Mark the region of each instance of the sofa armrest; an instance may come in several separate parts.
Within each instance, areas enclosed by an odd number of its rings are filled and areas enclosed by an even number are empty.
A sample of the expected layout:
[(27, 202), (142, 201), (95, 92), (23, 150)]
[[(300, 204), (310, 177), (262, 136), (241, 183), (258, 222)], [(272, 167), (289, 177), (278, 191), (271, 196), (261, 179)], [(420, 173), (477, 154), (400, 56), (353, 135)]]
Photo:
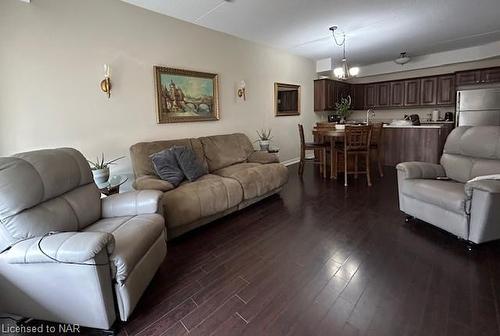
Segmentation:
[(134, 191), (112, 195), (102, 199), (102, 217), (105, 218), (127, 216), (133, 216), (141, 214), (152, 214), (158, 212), (159, 204), (161, 198), (163, 194), (163, 192), (155, 190), (144, 190), (140, 191)]
[(148, 175), (143, 176), (139, 177), (135, 180), (133, 184), (133, 188), (137, 190), (158, 190), (164, 192), (171, 190), (175, 188), (172, 184), (167, 181), (163, 180), (156, 176)]
[(251, 163), (262, 163), (260, 164), (279, 163), (279, 159), (277, 155), (273, 153), (270, 153), (262, 151), (255, 151), (248, 157), (247, 161)]
[(46, 263), (84, 263), (96, 257), (105, 247), (109, 256), (114, 251), (114, 238), (111, 234), (102, 232), (65, 232), (63, 233), (56, 233), (21, 241), (14, 245), (2, 255), (8, 263), (15, 264)]
[(399, 163), (396, 167), (397, 170), (403, 173), (404, 179), (434, 179), (441, 176), (446, 176), (445, 170), (441, 165), (425, 162), (406, 162), (402, 163)]
[(480, 180), (476, 181), (468, 182), (465, 185), (465, 192), (468, 198), (470, 199), (474, 190), (478, 190), (486, 192), (492, 194), (500, 194), (500, 180)]

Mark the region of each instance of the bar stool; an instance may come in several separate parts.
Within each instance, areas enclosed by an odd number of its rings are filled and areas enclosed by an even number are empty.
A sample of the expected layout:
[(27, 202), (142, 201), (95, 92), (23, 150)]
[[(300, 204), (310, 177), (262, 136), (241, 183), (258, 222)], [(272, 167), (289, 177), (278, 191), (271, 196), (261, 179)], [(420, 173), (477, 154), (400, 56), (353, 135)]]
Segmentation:
[[(338, 147), (334, 149), (334, 167), (335, 175), (337, 177), (339, 156), (342, 155), (344, 159), (344, 185), (348, 187), (347, 178), (348, 174), (354, 174), (356, 178), (358, 174), (366, 174), (368, 186), (371, 186), (370, 169), (370, 149), (372, 130), (371, 124), (366, 126), (346, 126), (345, 129), (344, 142), (343, 147)], [(366, 161), (366, 167), (364, 171), (358, 171), (358, 158), (360, 155), (364, 156)], [(354, 156), (354, 171), (348, 171), (348, 162), (349, 156)]]
[(378, 167), (380, 177), (383, 177), (383, 140), (383, 123), (373, 123), (372, 134), (370, 148), (373, 153), (374, 151)]
[[(322, 174), (325, 179), (326, 175), (327, 168), (326, 170), (327, 152), (328, 144), (322, 143), (311, 143), (305, 142), (304, 132), (303, 125), (299, 124), (298, 125), (300, 140), (300, 160), (298, 173), (301, 177), (303, 175), (304, 165), (306, 161), (310, 161), (314, 164), (320, 164), (320, 174)], [(311, 159), (306, 158), (305, 154), (306, 150), (312, 150), (319, 151), (320, 155), (319, 162), (315, 162), (315, 158)]]

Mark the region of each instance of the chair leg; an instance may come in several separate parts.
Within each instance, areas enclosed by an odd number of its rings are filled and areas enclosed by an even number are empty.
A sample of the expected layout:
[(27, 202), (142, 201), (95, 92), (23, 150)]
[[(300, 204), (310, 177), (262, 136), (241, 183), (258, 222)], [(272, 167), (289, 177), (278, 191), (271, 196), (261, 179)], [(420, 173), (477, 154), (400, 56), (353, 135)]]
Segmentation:
[(331, 158), (332, 162), (331, 162), (333, 169), (333, 178), (336, 180), (338, 177), (338, 154), (336, 151), (332, 151), (334, 152), (331, 152)]
[(301, 150), (300, 156), (300, 160), (298, 172), (298, 175), (302, 176), (303, 175), (305, 159), (305, 151), (303, 150)]
[(326, 179), (327, 177), (327, 152), (325, 147), (323, 150), (323, 178)]
[(377, 158), (379, 173), (380, 177), (383, 177), (383, 169), (381, 153), (380, 149), (377, 149)]
[(355, 158), (354, 156), (354, 178), (357, 179), (358, 177), (358, 154), (354, 154)]
[(371, 164), (370, 159), (370, 155), (369, 151), (366, 155), (366, 170), (367, 180), (368, 186), (372, 186), (371, 182), (370, 169), (370, 164)]
[(348, 169), (348, 155), (347, 151), (344, 151), (344, 186), (347, 187), (348, 185), (347, 181)]
[(323, 172), (323, 160), (324, 162), (323, 150), (317, 150), (319, 151), (314, 151), (319, 153), (319, 170), (321, 176)]
[(334, 149), (334, 141), (335, 140), (331, 139), (330, 146), (330, 179), (335, 178), (336, 180), (336, 168), (337, 154), (335, 150)]

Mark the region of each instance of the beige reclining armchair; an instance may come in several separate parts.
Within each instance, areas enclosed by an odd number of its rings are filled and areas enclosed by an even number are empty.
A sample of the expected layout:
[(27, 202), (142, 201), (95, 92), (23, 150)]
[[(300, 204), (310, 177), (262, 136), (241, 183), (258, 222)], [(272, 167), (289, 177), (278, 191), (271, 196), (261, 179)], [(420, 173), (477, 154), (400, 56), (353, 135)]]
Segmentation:
[[(500, 180), (489, 178), (482, 179), (481, 176), (500, 174), (500, 126), (463, 126), (453, 130), (448, 137), (445, 146), (440, 165), (422, 162), (409, 162), (397, 164), (400, 210), (411, 216), (432, 224), (472, 243), (480, 243), (500, 238)], [(437, 179), (446, 176), (449, 180)]]
[(109, 329), (115, 320), (117, 306), (121, 320), (127, 319), (166, 255), (164, 218), (156, 213), (161, 192), (148, 190), (120, 194), (101, 199), (99, 191), (94, 183), (89, 166), (82, 154), (71, 148), (62, 148), (24, 153), (0, 159), (0, 313), (51, 321), (75, 324), (94, 328)]

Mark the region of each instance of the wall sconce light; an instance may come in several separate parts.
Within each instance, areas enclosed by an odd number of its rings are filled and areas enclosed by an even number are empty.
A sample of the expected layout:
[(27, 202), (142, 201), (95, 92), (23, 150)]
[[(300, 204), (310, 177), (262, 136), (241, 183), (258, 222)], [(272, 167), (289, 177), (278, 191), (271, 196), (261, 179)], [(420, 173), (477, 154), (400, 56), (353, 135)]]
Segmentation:
[(239, 101), (246, 101), (246, 84), (244, 80), (241, 80), (239, 84), (237, 90), (237, 97)]
[(110, 97), (111, 88), (110, 75), (110, 68), (108, 64), (104, 64), (104, 80), (101, 81), (100, 86), (102, 91), (108, 94), (108, 100)]

